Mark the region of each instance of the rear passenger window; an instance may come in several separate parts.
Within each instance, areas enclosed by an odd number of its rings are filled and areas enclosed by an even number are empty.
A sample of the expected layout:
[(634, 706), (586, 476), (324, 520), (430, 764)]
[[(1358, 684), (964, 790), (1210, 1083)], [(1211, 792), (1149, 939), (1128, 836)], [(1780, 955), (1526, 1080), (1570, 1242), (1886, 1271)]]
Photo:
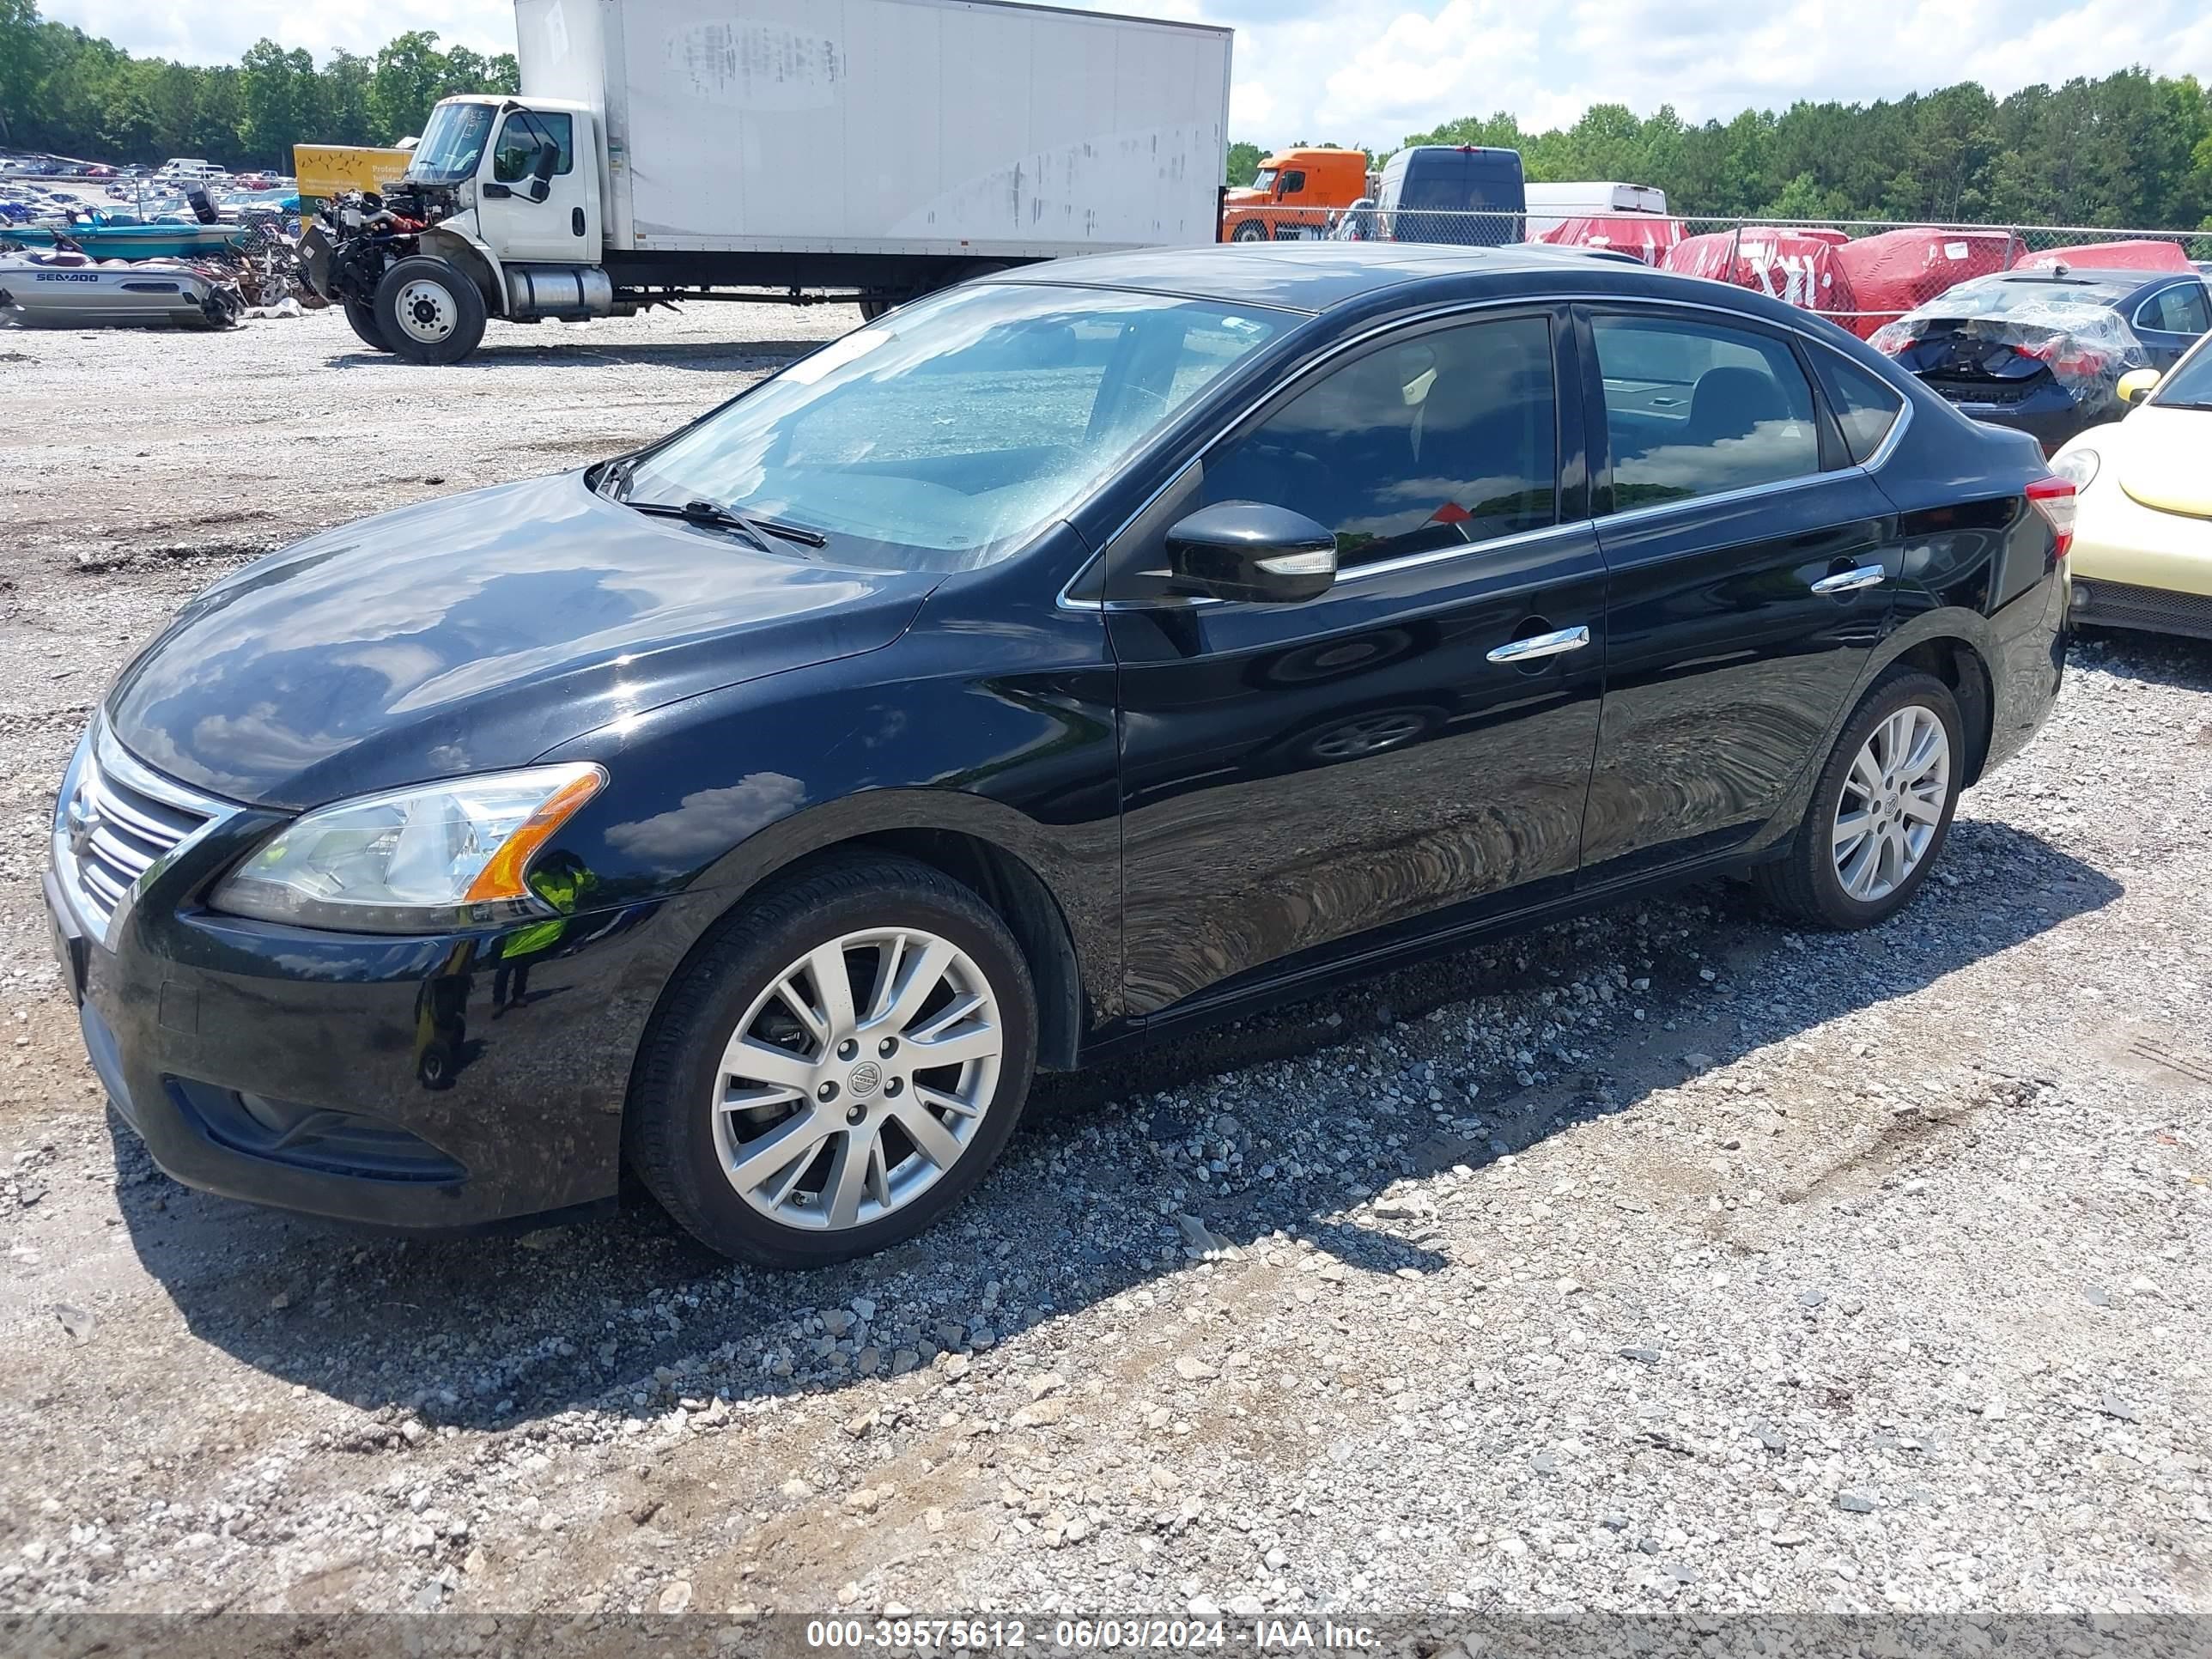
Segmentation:
[(1788, 344), (1751, 331), (1671, 318), (1597, 317), (1591, 322), (1605, 391), (1616, 512), (1813, 475), (1820, 471), (1819, 443), (1810, 386)]
[(2208, 289), (2202, 283), (2190, 283), (2172, 287), (2153, 296), (2138, 309), (2138, 323), (2151, 330), (2194, 336), (2212, 331), (2212, 304), (2208, 303)]
[(1853, 462), (1866, 465), (1889, 433), (1903, 408), (1903, 397), (1879, 376), (1836, 353), (1816, 352), (1838, 423)]
[(1556, 523), (1556, 399), (1549, 326), (1542, 317), (1488, 321), (1437, 330), (1376, 348), (1328, 374), (1205, 465), (1202, 505), (1241, 500), (1288, 507), (1335, 531), (1341, 568), (1452, 548)]

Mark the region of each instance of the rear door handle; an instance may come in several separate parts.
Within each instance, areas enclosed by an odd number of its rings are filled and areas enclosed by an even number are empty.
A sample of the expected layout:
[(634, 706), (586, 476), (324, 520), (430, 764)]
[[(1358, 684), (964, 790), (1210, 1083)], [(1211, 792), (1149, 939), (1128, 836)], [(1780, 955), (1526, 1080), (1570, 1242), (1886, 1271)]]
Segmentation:
[(1581, 649), (1591, 642), (1589, 627), (1580, 626), (1514, 640), (1489, 651), (1486, 660), (1499, 664), (1524, 662)]
[(1886, 569), (1881, 565), (1867, 565), (1829, 575), (1810, 583), (1810, 591), (1815, 594), (1828, 595), (1854, 592), (1881, 585), (1886, 580)]

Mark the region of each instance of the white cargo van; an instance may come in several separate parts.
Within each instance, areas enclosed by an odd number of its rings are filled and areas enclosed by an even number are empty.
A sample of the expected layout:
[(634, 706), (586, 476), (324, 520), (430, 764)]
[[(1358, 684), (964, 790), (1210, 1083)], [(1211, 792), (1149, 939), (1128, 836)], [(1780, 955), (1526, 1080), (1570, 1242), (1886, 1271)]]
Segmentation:
[(1615, 181), (1582, 181), (1543, 184), (1529, 183), (1525, 187), (1528, 212), (1527, 234), (1531, 240), (1572, 218), (1606, 218), (1640, 215), (1666, 216), (1669, 210), (1665, 192), (1660, 187)]

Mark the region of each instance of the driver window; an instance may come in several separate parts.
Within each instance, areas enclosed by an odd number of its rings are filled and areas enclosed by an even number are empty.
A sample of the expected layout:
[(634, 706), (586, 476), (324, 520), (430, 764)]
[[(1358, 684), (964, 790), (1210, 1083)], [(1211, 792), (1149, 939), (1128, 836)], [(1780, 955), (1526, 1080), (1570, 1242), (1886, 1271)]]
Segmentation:
[(566, 113), (517, 111), (506, 117), (494, 155), (494, 179), (510, 185), (529, 180), (540, 154), (550, 149), (557, 157), (553, 172), (556, 176), (571, 171), (573, 118)]
[(1306, 175), (1303, 170), (1292, 170), (1282, 174), (1279, 195), (1285, 197), (1299, 193), (1304, 189)]
[(1532, 316), (1482, 322), (1431, 331), (1376, 348), (1323, 376), (1206, 463), (1200, 506), (1231, 501), (1256, 501), (1292, 508), (1335, 532), (1340, 569), (1465, 545), (1557, 523), (1556, 405), (1549, 322)]

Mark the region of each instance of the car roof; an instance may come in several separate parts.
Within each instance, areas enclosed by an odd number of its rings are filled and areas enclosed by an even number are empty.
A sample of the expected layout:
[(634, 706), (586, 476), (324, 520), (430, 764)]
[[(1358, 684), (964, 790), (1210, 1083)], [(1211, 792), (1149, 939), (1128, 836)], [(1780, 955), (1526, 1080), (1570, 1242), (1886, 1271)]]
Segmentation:
[(1653, 293), (1691, 287), (1709, 301), (1714, 289), (1737, 295), (1747, 311), (1805, 315), (1742, 289), (1650, 270), (1639, 263), (1595, 258), (1585, 250), (1526, 244), (1492, 248), (1411, 243), (1304, 240), (1260, 244), (1212, 244), (1085, 256), (1018, 268), (993, 280), (1126, 289), (1227, 302), (1262, 305), (1317, 314), (1395, 289), (1420, 285), (1475, 294), (1559, 289), (1564, 279), (1578, 291)]
[(1972, 279), (1973, 283), (1990, 286), (2015, 284), (2055, 286), (2080, 290), (2084, 303), (2122, 306), (2145, 290), (2175, 282), (2192, 280), (2192, 272), (2167, 270), (2154, 270), (2083, 265), (2066, 267), (2063, 272), (2052, 267), (2025, 266)]

